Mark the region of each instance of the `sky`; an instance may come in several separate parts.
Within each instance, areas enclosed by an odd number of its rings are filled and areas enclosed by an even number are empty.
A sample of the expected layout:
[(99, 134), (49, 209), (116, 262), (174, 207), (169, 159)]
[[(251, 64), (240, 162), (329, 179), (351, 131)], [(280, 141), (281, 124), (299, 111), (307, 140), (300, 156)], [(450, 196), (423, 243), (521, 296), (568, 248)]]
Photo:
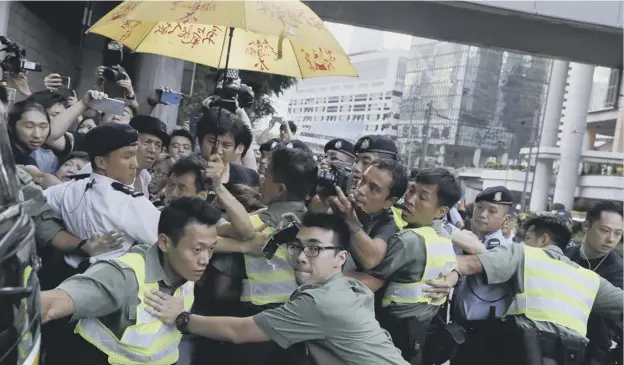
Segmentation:
[[(350, 25), (341, 24), (337, 23), (325, 22), (327, 26), (332, 33), (345, 50), (348, 50), (351, 36), (355, 27)], [(399, 48), (408, 50), (410, 46), (411, 36), (397, 33), (383, 32), (384, 46), (386, 48)]]

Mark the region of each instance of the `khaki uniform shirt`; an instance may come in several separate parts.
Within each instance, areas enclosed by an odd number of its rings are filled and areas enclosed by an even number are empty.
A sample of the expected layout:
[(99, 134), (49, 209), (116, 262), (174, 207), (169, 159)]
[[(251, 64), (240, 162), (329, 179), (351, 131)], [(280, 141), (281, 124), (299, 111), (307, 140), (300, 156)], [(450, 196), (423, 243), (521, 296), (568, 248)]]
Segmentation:
[[(120, 339), (128, 326), (136, 325), (136, 313), (139, 302), (138, 293), (139, 288), (135, 274), (131, 267), (123, 263), (113, 260), (109, 261), (99, 261), (94, 264), (83, 274), (76, 275), (63, 282), (58, 288), (66, 292), (73, 300), (75, 309), (72, 321), (96, 317)], [(141, 244), (133, 247), (129, 252), (142, 254), (145, 258), (146, 268), (146, 282), (158, 282), (160, 290), (171, 295), (182, 283), (176, 286), (167, 277), (162, 267), (159, 251), (156, 244), (152, 245)]]
[(253, 317), (255, 323), (266, 336), (283, 348), (287, 348), (302, 341), (316, 364), (331, 365), (360, 365), (364, 364), (387, 365), (408, 365), (394, 345), (389, 334), (376, 321), (374, 311), (374, 294), (363, 284), (357, 280), (346, 277), (338, 273), (321, 285), (302, 285), (292, 295), (290, 301), (277, 308), (264, 311)]
[(60, 223), (55, 220), (51, 207), (47, 203), (40, 186), (36, 185), (30, 174), (18, 166), (16, 170), (27, 212), (33, 220), (35, 225), (35, 238), (38, 248), (42, 248), (48, 245), (63, 227)]
[[(407, 283), (417, 282), (421, 280), (424, 273), (427, 259), (426, 250), (426, 246), (424, 238), (413, 231), (406, 229), (392, 236), (388, 241), (388, 247), (386, 255), (380, 264), (368, 272), (370, 274), (376, 277), (383, 279), (388, 282)], [(429, 319), (436, 315), (440, 307), (431, 305), (424, 303), (408, 304), (402, 303), (391, 303), (387, 308), (392, 315), (398, 318), (409, 318), (414, 317), (421, 321)], [(444, 222), (440, 220), (432, 222), (432, 227), (441, 237), (450, 237), (449, 233), (444, 227)]]
[[(507, 283), (514, 295), (524, 292), (524, 251), (522, 245), (514, 244), (512, 245), (503, 245), (477, 256), (483, 266), (489, 284), (498, 284)], [(600, 278), (600, 285), (592, 307), (592, 311), (612, 318), (620, 322), (624, 305), (622, 300), (624, 293), (621, 289), (615, 287), (603, 278)], [(548, 322), (535, 322), (522, 315), (512, 317), (521, 328), (536, 328), (541, 331), (556, 334), (563, 337), (570, 337), (588, 341), (577, 332), (564, 327), (560, 327)], [(563, 261), (574, 267), (579, 266), (567, 258), (558, 246), (550, 245), (543, 248), (546, 254), (553, 259)]]

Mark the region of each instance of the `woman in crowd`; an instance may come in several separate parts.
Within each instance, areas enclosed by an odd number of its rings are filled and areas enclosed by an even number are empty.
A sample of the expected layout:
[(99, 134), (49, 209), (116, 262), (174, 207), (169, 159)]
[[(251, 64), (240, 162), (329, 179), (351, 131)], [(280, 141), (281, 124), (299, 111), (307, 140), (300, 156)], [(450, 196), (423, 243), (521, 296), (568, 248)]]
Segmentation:
[(101, 121), (101, 118), (97, 115), (94, 116), (84, 117), (81, 122), (79, 122), (76, 129), (76, 133), (82, 136), (84, 136), (92, 129), (99, 125)]

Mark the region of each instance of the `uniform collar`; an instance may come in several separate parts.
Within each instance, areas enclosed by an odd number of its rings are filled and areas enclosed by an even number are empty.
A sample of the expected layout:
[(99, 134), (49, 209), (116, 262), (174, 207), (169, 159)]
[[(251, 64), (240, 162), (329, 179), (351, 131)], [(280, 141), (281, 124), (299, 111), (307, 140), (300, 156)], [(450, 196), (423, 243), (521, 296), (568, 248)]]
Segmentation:
[(163, 282), (166, 286), (171, 287), (175, 287), (174, 283), (169, 279), (164, 270), (163, 267), (159, 252), (158, 245), (155, 243), (148, 248), (145, 254), (146, 274), (146, 282)]
[(550, 244), (542, 248), (548, 255), (554, 258), (559, 258), (563, 256), (565, 256), (563, 252), (558, 246)]
[[(93, 187), (100, 190), (106, 187), (106, 188), (110, 186), (113, 182), (122, 183), (118, 181), (109, 177), (92, 172), (90, 177), (89, 178), (90, 181), (93, 182)], [(130, 185), (129, 185), (125, 185), (132, 188), (134, 187)]]

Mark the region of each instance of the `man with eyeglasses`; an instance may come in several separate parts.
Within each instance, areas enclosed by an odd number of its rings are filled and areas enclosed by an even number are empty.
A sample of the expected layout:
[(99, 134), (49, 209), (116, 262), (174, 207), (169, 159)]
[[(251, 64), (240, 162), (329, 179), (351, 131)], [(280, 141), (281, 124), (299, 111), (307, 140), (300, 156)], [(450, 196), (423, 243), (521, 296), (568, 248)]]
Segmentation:
[(254, 316), (244, 318), (226, 317), (206, 317), (185, 312), (182, 303), (174, 299), (163, 299), (156, 294), (147, 294), (151, 307), (150, 312), (168, 324), (175, 324), (180, 331), (223, 341), (242, 343), (273, 341), (285, 349), (303, 343), (313, 363), (326, 365), (341, 364), (407, 364), (393, 344), (387, 332), (381, 328), (374, 316), (373, 303), (373, 293), (359, 281), (342, 275), (342, 268), (348, 256), (346, 246), (350, 240), (350, 230), (344, 219), (339, 216), (322, 213), (307, 213), (302, 219), (302, 227), (293, 242), (287, 243), (288, 251), (299, 287), (292, 295), (290, 300), (282, 306), (262, 312)]

